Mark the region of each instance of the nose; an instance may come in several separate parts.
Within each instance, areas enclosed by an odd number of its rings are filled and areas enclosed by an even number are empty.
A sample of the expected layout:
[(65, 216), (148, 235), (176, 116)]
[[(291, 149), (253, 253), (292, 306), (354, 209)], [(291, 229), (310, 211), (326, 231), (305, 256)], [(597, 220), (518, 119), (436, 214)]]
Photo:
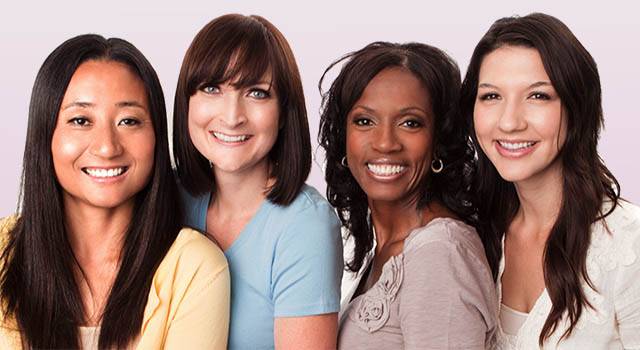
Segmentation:
[(245, 102), (240, 93), (227, 94), (224, 102), (221, 115), (221, 119), (225, 126), (231, 129), (239, 126), (245, 123), (247, 119), (246, 116), (246, 109)]
[(123, 147), (115, 125), (96, 125), (94, 128), (94, 133), (92, 136), (92, 141), (90, 149), (91, 154), (103, 158), (113, 158), (123, 154)]
[(375, 128), (373, 135), (374, 138), (372, 142), (373, 148), (378, 151), (382, 153), (389, 153), (398, 151), (402, 149), (402, 144), (400, 143), (399, 136), (396, 129), (393, 125), (389, 124), (383, 124)]
[(526, 112), (525, 108), (522, 108), (519, 103), (515, 102), (507, 102), (500, 116), (498, 126), (502, 132), (511, 132), (518, 131), (526, 129), (527, 125), (526, 118)]

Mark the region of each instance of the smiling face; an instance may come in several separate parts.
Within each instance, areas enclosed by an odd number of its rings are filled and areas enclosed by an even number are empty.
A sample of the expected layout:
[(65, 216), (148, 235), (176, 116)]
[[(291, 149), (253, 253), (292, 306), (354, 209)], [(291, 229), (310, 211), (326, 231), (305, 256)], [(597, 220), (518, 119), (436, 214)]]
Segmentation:
[(228, 82), (218, 85), (203, 85), (189, 100), (188, 124), (189, 132), (192, 141), (197, 150), (212, 163), (215, 173), (244, 173), (259, 169), (266, 169), (268, 164), (268, 155), (278, 137), (279, 111), (278, 97), (271, 83), (271, 76), (267, 75), (259, 83), (243, 88), (239, 88)]
[(561, 173), (561, 166), (558, 156), (559, 151), (564, 143), (567, 131), (566, 120), (562, 116), (562, 103), (545, 70), (537, 49), (515, 46), (504, 46), (493, 51), (484, 58), (480, 69), (478, 91), (474, 109), (475, 134), (482, 149), (504, 179), (511, 182), (519, 182), (540, 179), (552, 174), (556, 176)]
[(144, 85), (142, 81), (127, 65), (113, 61), (91, 60), (81, 64), (73, 75), (63, 98), (52, 140), (51, 149), (56, 177), (62, 188), (65, 207), (72, 205), (79, 205), (106, 208), (114, 208), (129, 202), (147, 183), (153, 168), (154, 158), (155, 137)]
[(410, 72), (404, 68), (394, 67), (382, 70), (371, 80), (347, 116), (346, 150), (348, 166), (352, 174), (371, 202), (378, 201), (392, 202), (409, 200), (416, 192), (416, 186), (423, 177), (427, 175), (432, 158), (433, 119), (428, 92), (421, 82)]

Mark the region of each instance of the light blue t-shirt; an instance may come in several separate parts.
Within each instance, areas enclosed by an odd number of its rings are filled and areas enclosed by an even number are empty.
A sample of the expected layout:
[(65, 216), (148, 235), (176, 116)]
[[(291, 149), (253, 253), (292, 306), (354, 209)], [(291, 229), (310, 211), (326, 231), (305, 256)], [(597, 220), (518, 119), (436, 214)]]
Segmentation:
[[(228, 349), (264, 349), (274, 348), (274, 317), (296, 317), (339, 312), (340, 286), (343, 268), (340, 222), (329, 203), (312, 187), (304, 185), (301, 192), (289, 206), (280, 206), (265, 200), (256, 213), (230, 247), (224, 252), (229, 264), (231, 276), (231, 315)], [(182, 190), (185, 212), (185, 224), (206, 233), (206, 215), (211, 194), (194, 197)]]

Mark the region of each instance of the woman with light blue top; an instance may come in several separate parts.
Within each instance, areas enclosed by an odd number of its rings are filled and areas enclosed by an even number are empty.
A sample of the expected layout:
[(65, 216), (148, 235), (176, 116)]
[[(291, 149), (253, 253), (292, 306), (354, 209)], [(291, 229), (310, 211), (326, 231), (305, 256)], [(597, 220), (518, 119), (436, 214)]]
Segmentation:
[(279, 348), (320, 349), (335, 348), (342, 272), (342, 244), (339, 222), (331, 206), (314, 188), (305, 185), (311, 163), (311, 147), (301, 80), (291, 49), (282, 35), (271, 23), (258, 16), (226, 15), (209, 22), (196, 36), (185, 56), (178, 81), (174, 113), (174, 151), (179, 179), (182, 185), (188, 225), (207, 233), (224, 251), (230, 266), (232, 290), (229, 349)]

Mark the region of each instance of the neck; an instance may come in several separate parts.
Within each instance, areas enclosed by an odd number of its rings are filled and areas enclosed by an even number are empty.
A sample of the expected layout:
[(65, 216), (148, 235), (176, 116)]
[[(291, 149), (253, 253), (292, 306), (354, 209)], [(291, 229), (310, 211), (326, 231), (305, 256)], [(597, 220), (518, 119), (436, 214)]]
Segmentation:
[(413, 201), (404, 203), (392, 202), (369, 200), (369, 207), (371, 210), (371, 215), (372, 223), (375, 228), (377, 248), (375, 249), (378, 251), (387, 245), (405, 239), (411, 230), (421, 225), (423, 220), (423, 214), (417, 209), (417, 205)]
[(230, 173), (214, 170), (215, 181), (216, 185), (215, 194), (211, 204), (220, 213), (233, 213), (242, 215), (244, 213), (253, 213), (265, 199), (268, 188), (274, 182), (269, 177), (269, 165), (267, 159), (248, 171), (235, 173)]
[(82, 266), (91, 262), (106, 263), (118, 263), (124, 242), (126, 231), (132, 219), (134, 200), (133, 199), (115, 208), (99, 208), (76, 202), (65, 200), (65, 222), (71, 247), (78, 262)]
[(530, 237), (546, 241), (551, 229), (555, 223), (561, 207), (563, 192), (563, 183), (561, 166), (558, 159), (544, 174), (522, 181), (515, 183), (516, 189), (520, 204), (519, 208), (513, 221), (519, 221), (523, 227), (528, 228), (522, 231), (533, 233), (535, 237)]

